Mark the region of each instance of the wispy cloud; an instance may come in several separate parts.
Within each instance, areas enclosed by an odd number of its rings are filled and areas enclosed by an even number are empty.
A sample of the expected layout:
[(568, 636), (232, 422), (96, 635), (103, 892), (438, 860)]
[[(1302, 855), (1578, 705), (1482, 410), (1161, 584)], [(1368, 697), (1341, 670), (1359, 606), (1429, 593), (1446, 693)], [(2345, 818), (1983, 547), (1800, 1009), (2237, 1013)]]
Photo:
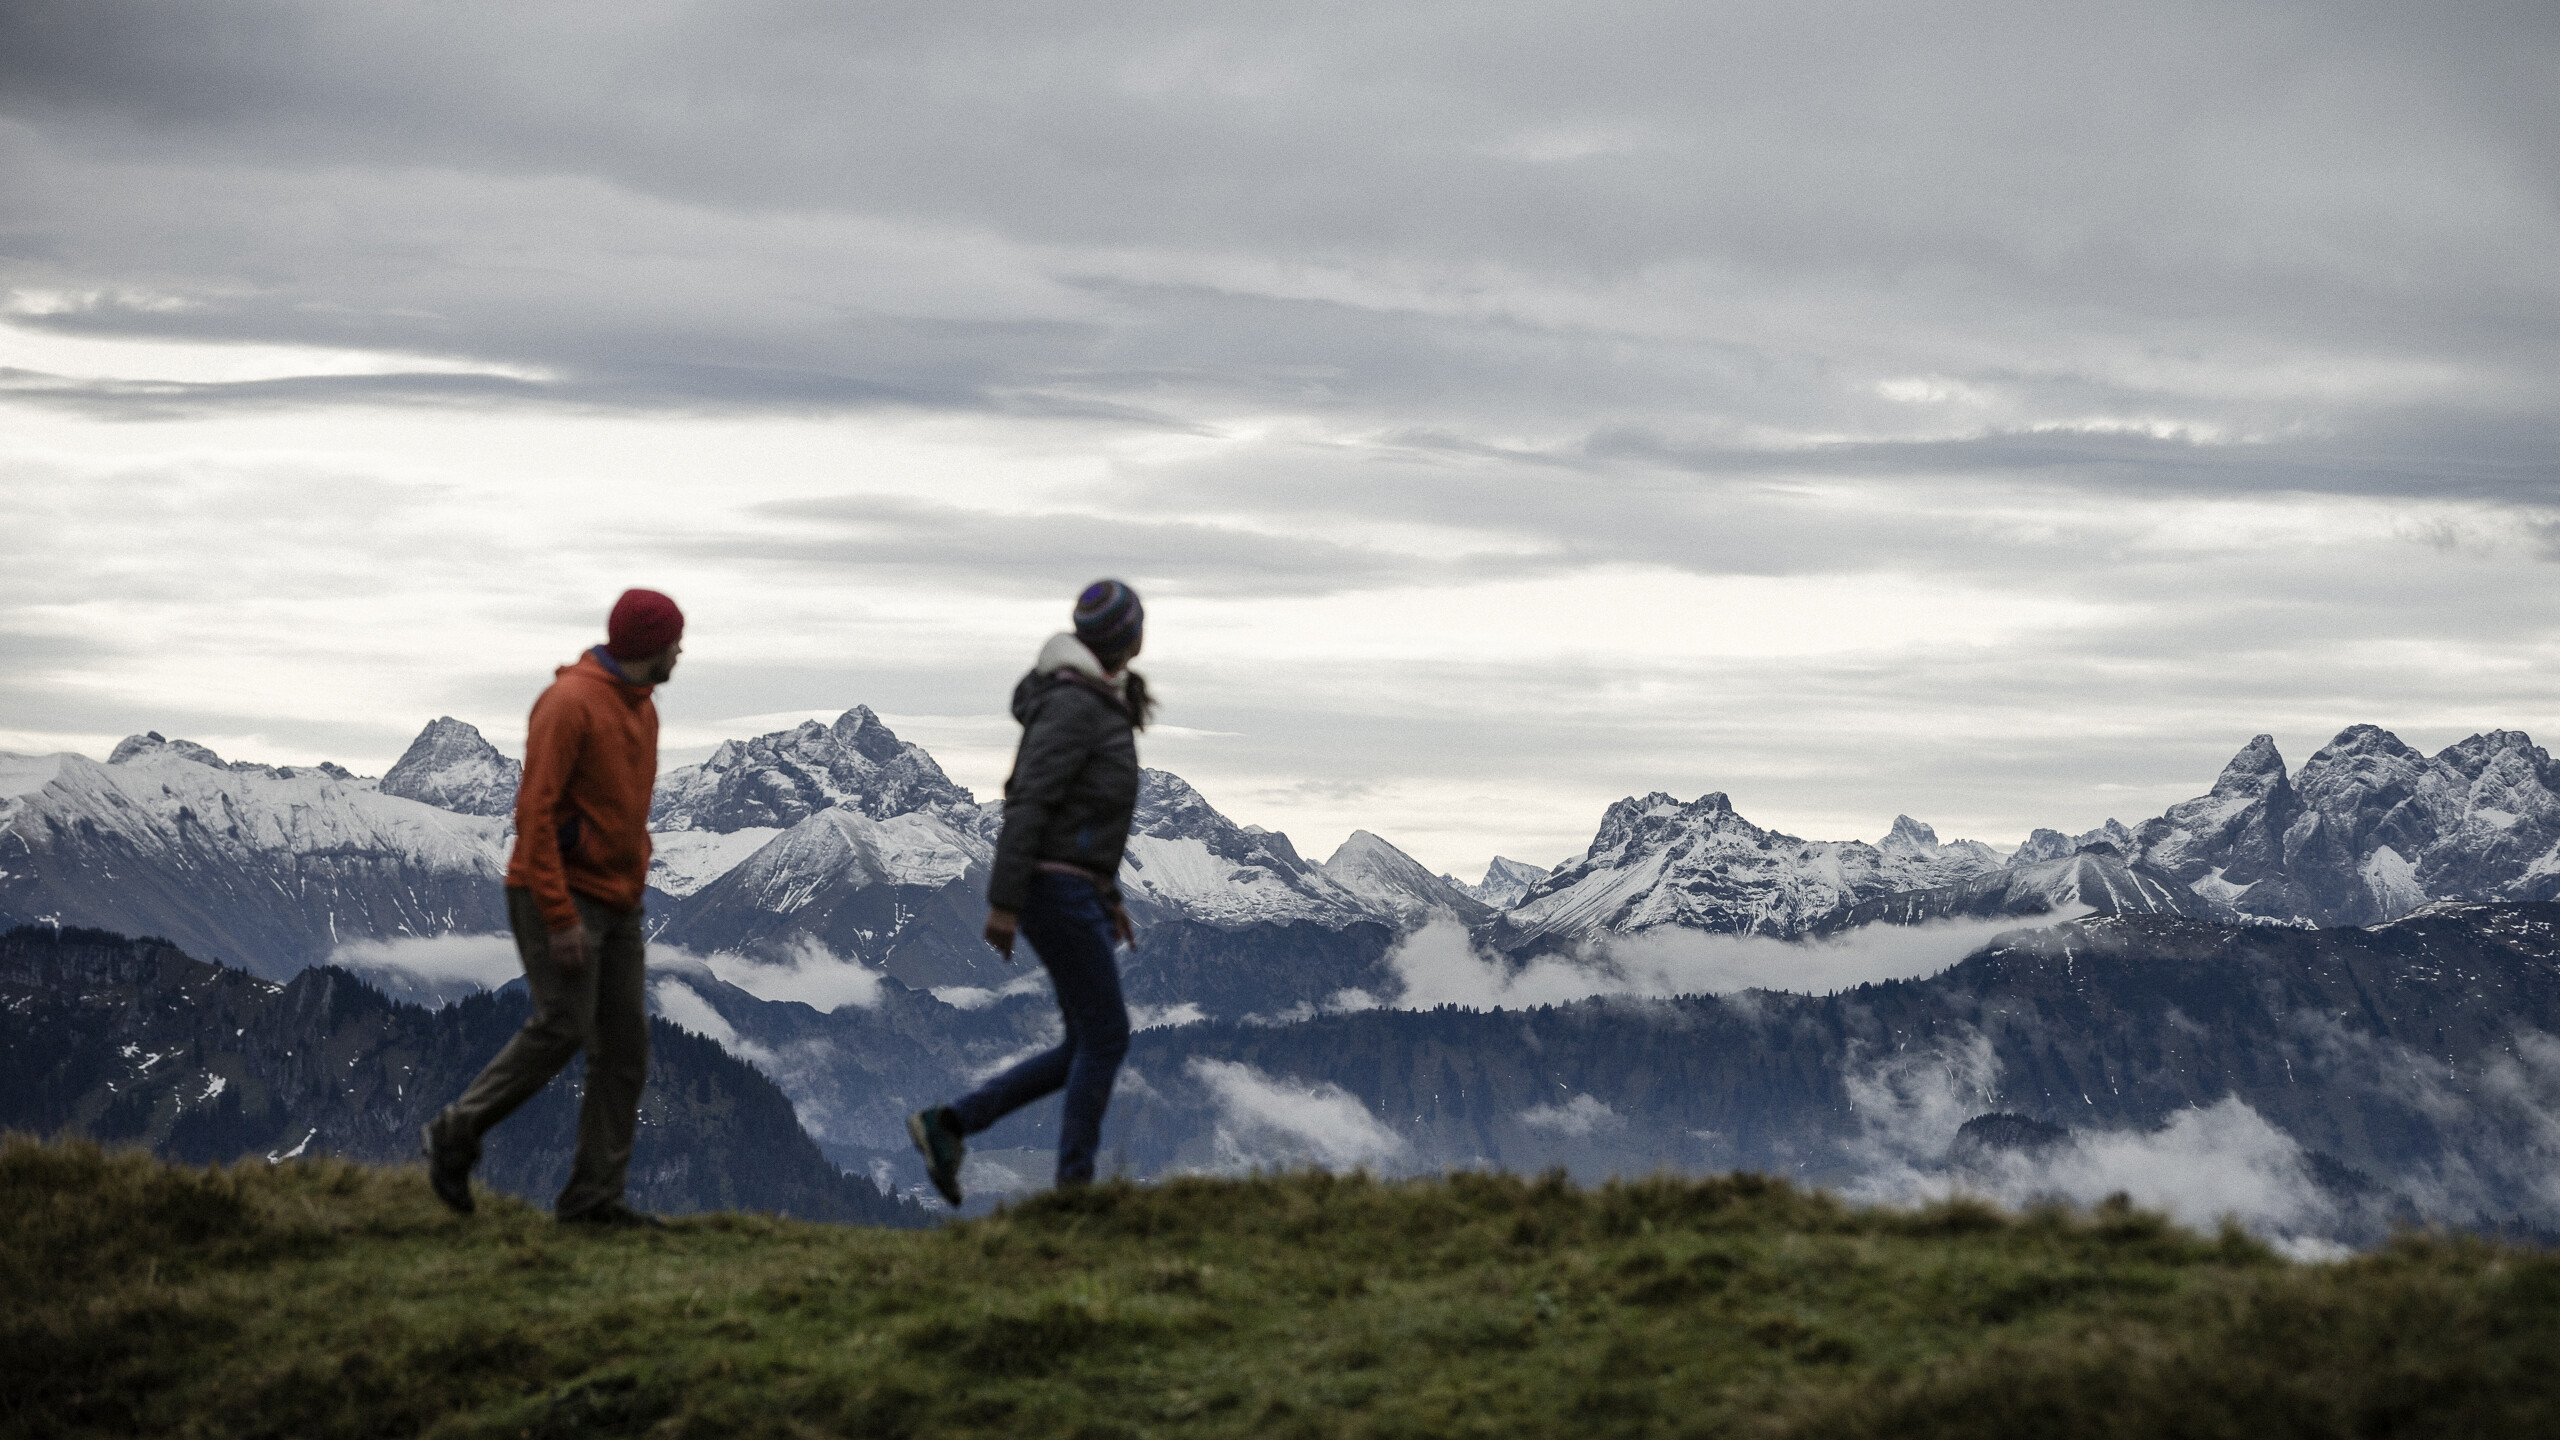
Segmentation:
[(759, 958), (723, 951), (700, 957), (718, 979), (767, 1001), (791, 1001), (808, 1004), (824, 1013), (847, 1005), (866, 1010), (878, 1004), (883, 973), (853, 958), (838, 955), (812, 936), (793, 936), (775, 958)]
[(343, 944), (330, 954), (328, 963), (346, 967), (394, 998), (441, 1005), (505, 985), (522, 975), (522, 963), (512, 935), (451, 934), (440, 936), (354, 941)]
[(1570, 1138), (1584, 1138), (1600, 1132), (1623, 1129), (1628, 1121), (1606, 1103), (1587, 1093), (1576, 1095), (1566, 1102), (1537, 1105), (1522, 1111), (1518, 1117), (1520, 1123), (1534, 1129), (1547, 1130)]
[(2343, 1217), (2337, 1202), (2320, 1188), (2301, 1144), (2236, 1097), (2178, 1110), (2156, 1129), (2078, 1129), (2051, 1147), (1976, 1155), (1959, 1171), (1946, 1164), (1962, 1123), (1996, 1107), (2000, 1064), (1983, 1036), (1965, 1035), (1856, 1066), (1845, 1076), (1852, 1110), (1862, 1129), (1853, 1151), (1862, 1169), (1847, 1190), (1855, 1198), (1904, 1204), (1956, 1194), (1984, 1194), (2013, 1206), (2058, 1199), (2088, 1206), (2119, 1194), (2195, 1228), (2209, 1229), (2230, 1218), (2306, 1260), (2345, 1254), (2336, 1237)]
[(1308, 1165), (1343, 1170), (1387, 1164), (1407, 1152), (1407, 1143), (1349, 1092), (1329, 1082), (1310, 1085), (1270, 1075), (1241, 1062), (1193, 1058), (1185, 1072), (1208, 1091), (1215, 1107), (1214, 1144), (1219, 1169), (1238, 1171)]
[(1451, 919), (1433, 920), (1401, 940), (1386, 960), (1403, 985), (1393, 1004), (1413, 1010), (1453, 1004), (1478, 1009), (1558, 1004), (1596, 996), (1726, 995), (1749, 989), (1821, 994), (1890, 979), (1916, 979), (1939, 973), (2006, 932), (2069, 920), (2085, 910), (2034, 919), (1952, 920), (1913, 926), (1875, 924), (1821, 940), (1786, 941), (1755, 936), (1718, 935), (1671, 928), (1595, 942), (1572, 956), (1543, 955), (1520, 963), (1474, 948), (1464, 927)]

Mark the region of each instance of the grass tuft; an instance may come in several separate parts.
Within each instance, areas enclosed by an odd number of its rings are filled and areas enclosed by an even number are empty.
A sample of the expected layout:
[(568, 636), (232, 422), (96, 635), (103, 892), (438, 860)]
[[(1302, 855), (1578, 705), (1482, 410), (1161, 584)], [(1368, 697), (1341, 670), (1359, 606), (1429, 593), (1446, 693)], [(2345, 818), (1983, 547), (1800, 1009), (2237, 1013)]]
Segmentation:
[(1579, 1189), (1560, 1175), (1461, 1174), (1410, 1182), (1317, 1173), (1107, 1185), (1041, 1196), (936, 1232), (840, 1229), (751, 1216), (698, 1216), (654, 1233), (587, 1234), (499, 1196), (468, 1220), (437, 1207), (419, 1173), (318, 1161), (195, 1170), (89, 1144), (0, 1140), (0, 1284), (0, 1432), (8, 1435), (411, 1436), (1526, 1435), (2436, 1435), (2549, 1432), (2560, 1419), (2560, 1260), (2475, 1239), (2411, 1235), (2342, 1265), (2295, 1266), (2235, 1229), (2198, 1236), (2124, 1203), (2010, 1213), (1965, 1199), (1909, 1210), (1861, 1209), (1769, 1177), (1650, 1178)]

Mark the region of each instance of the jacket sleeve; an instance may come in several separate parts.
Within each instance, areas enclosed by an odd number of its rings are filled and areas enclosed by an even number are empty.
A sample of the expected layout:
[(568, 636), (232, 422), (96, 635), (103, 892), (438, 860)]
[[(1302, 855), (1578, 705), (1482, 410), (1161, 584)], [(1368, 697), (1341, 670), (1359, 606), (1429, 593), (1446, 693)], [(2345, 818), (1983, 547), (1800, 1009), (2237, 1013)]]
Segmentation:
[(1019, 911), (1027, 901), (1041, 839), (1068, 789), (1092, 755), (1098, 734), (1090, 711), (1096, 706), (1063, 687), (1043, 699), (1027, 724), (1005, 792), (1004, 816), (987, 895), (992, 908)]
[(553, 689), (537, 701), (529, 720), (525, 762), (515, 808), (520, 857), (529, 887), (550, 931), (557, 932), (577, 927), (580, 917), (567, 885), (557, 820), (568, 781), (584, 747), (585, 729), (583, 712)]

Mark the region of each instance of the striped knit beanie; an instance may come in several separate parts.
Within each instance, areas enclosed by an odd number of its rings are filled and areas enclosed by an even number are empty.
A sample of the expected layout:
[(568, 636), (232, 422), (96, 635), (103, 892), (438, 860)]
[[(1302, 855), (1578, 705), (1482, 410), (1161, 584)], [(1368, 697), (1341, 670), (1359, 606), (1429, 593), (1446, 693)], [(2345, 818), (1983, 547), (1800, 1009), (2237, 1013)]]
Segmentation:
[(1073, 612), (1073, 622), (1078, 639), (1107, 665), (1135, 648), (1143, 630), (1144, 610), (1137, 593), (1121, 581), (1105, 579), (1088, 586), (1080, 595)]

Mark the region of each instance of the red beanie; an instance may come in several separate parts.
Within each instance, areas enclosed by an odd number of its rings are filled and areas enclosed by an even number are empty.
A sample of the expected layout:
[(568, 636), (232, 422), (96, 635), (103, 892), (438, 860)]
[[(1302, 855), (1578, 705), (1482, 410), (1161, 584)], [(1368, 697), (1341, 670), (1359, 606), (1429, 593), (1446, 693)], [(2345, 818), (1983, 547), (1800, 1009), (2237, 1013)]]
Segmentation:
[(631, 588), (622, 595), (612, 609), (608, 623), (608, 653), (619, 661), (639, 660), (657, 654), (681, 638), (685, 619), (673, 600), (658, 591)]

